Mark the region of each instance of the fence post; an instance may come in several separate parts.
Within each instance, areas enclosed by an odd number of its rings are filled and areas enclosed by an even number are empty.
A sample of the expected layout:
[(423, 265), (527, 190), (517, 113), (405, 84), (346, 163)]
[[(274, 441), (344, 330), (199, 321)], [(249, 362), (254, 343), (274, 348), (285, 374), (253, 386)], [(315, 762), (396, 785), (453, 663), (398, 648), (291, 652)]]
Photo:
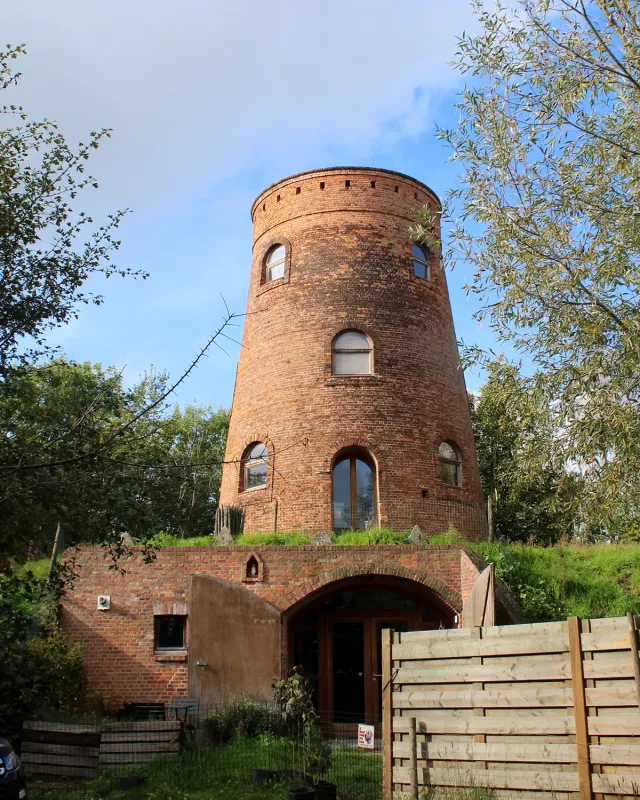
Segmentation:
[(580, 800), (592, 800), (593, 797), (586, 703), (584, 677), (580, 621), (579, 617), (570, 617), (568, 623), (571, 675), (573, 693), (579, 785)]
[(393, 730), (392, 719), (393, 715), (391, 678), (392, 674), (392, 660), (391, 655), (392, 629), (382, 629), (382, 706), (383, 750), (383, 797), (387, 800), (391, 799), (393, 792)]
[(411, 717), (409, 720), (409, 761), (410, 783), (410, 793), (413, 800), (418, 800), (419, 795), (418, 790), (417, 754), (416, 717)]
[(630, 612), (627, 615), (629, 630), (629, 634), (631, 653), (634, 672), (636, 690), (638, 701), (638, 705), (640, 708), (640, 660), (638, 650), (638, 633), (636, 627), (634, 615)]

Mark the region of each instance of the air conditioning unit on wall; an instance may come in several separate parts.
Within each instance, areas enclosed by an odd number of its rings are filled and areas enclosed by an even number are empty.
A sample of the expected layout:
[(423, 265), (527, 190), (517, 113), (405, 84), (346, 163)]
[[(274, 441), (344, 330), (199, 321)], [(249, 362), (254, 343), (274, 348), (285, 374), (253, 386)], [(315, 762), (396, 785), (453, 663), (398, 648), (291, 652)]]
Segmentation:
[(99, 595), (97, 602), (97, 610), (109, 610), (111, 605), (111, 599), (110, 595)]

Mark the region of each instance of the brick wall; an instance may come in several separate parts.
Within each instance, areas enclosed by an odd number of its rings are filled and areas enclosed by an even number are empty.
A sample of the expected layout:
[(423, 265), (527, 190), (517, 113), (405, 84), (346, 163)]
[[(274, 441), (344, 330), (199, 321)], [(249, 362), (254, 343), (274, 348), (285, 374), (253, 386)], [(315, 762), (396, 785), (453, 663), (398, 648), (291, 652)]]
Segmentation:
[[(471, 539), (486, 538), (486, 524), (464, 381), (460, 368), (445, 275), (434, 262), (431, 281), (414, 276), (408, 231), (416, 210), (428, 203), (437, 211), (438, 199), (427, 187), (411, 178), (382, 170), (347, 168), (307, 173), (282, 180), (262, 193), (253, 205), (254, 244), (242, 348), (237, 373), (220, 502), (246, 506), (246, 531), (272, 530), (274, 503), (277, 498), (279, 529), (316, 531), (332, 529), (332, 464), (337, 451), (354, 445), (369, 451), (377, 470), (376, 508), (378, 525), (404, 529), (418, 523), (425, 532), (439, 532), (453, 525)], [(333, 377), (331, 373), (331, 342), (344, 329), (359, 329), (372, 339), (374, 351), (374, 375)], [(266, 488), (242, 492), (240, 459), (248, 445), (259, 440), (267, 443), (271, 462)], [(438, 446), (445, 438), (456, 442), (462, 457), (462, 487), (445, 487), (440, 480)], [(264, 260), (269, 248), (278, 243), (288, 248), (284, 278), (264, 284)]]
[[(90, 690), (116, 696), (117, 702), (157, 702), (188, 695), (187, 654), (154, 653), (154, 614), (189, 612), (189, 579), (191, 575), (208, 575), (243, 585), (284, 612), (321, 587), (348, 577), (372, 574), (398, 576), (429, 587), (437, 601), (455, 613), (461, 613), (461, 560), (470, 574), (469, 562), (464, 550), (456, 546), (414, 546), (340, 547), (261, 547), (256, 552), (262, 563), (262, 580), (244, 583), (245, 565), (252, 552), (248, 547), (161, 548), (154, 563), (146, 564), (138, 553), (122, 562), (124, 575), (112, 570), (108, 554), (99, 547), (80, 547), (76, 555), (77, 581), (61, 603), (61, 623), (72, 640), (83, 644)], [(97, 597), (102, 594), (111, 595), (111, 609), (106, 611), (97, 610)], [(212, 609), (211, 614), (224, 613), (224, 609)]]

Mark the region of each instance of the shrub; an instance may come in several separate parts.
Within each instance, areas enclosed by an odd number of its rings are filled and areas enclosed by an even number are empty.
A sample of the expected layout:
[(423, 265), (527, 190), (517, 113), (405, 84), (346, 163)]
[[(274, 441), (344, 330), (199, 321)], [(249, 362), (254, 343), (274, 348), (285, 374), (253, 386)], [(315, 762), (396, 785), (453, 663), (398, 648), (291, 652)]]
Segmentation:
[(85, 679), (81, 645), (71, 645), (55, 622), (55, 608), (57, 603), (58, 587), (47, 582), (36, 580), (30, 571), (20, 575), (10, 572), (0, 573), (0, 716), (9, 734), (17, 733), (23, 721), (31, 716), (57, 711), (68, 711), (82, 699), (85, 689)]
[(202, 722), (205, 738), (212, 744), (221, 744), (229, 742), (236, 736), (241, 736), (253, 738), (266, 734), (270, 734), (278, 736), (285, 734), (285, 726), (282, 715), (277, 707), (259, 703), (247, 698), (245, 698), (210, 712), (203, 718)]

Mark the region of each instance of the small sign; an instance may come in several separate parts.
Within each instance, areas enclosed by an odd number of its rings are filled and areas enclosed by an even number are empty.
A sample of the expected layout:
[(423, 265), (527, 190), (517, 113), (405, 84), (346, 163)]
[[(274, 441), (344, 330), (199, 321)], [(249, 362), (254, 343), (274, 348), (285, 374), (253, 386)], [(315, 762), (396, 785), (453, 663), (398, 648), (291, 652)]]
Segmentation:
[(370, 749), (374, 749), (374, 745), (375, 729), (373, 725), (359, 724), (358, 727), (358, 747)]

